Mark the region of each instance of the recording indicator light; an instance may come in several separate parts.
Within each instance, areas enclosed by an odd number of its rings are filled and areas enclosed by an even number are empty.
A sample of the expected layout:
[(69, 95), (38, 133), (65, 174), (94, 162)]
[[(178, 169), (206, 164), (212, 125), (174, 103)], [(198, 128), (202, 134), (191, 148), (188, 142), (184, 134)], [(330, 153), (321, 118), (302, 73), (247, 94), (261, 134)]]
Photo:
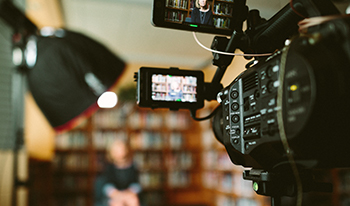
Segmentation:
[(289, 89), (292, 91), (296, 91), (298, 88), (298, 86), (296, 85), (291, 85)]

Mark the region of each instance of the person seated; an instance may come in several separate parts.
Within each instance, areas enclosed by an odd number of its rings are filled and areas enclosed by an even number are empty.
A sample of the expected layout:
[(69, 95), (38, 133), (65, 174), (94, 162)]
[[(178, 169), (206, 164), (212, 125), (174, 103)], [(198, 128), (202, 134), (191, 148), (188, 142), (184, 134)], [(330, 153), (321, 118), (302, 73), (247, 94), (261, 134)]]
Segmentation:
[(108, 159), (109, 161), (104, 170), (96, 179), (95, 184), (95, 206), (140, 206), (140, 197), (142, 188), (138, 181), (139, 173), (136, 167), (133, 163), (131, 151), (128, 142), (124, 140), (117, 139), (113, 144), (111, 144), (108, 150)]

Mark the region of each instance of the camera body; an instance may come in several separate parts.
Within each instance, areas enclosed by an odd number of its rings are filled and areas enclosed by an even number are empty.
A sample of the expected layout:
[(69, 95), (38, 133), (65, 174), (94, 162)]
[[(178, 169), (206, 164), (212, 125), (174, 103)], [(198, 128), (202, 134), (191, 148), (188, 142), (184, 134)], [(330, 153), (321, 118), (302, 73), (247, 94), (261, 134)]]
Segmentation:
[[(211, 83), (203, 83), (203, 74), (199, 71), (171, 69), (141, 68), (137, 75), (138, 89), (138, 104), (143, 107), (179, 109), (183, 108), (191, 110), (191, 115), (196, 120), (203, 120), (213, 117), (213, 130), (217, 139), (224, 145), (231, 159), (234, 164), (284, 174), (294, 161), (298, 168), (308, 170), (314, 168), (327, 168), (350, 167), (348, 145), (350, 118), (349, 78), (350, 74), (350, 23), (349, 18), (336, 18), (308, 28), (308, 32), (300, 35), (298, 31), (298, 23), (304, 16), (311, 17), (316, 16), (339, 15), (339, 11), (335, 7), (331, 1), (303, 0), (293, 1), (293, 8), (288, 4), (270, 19), (265, 21), (252, 11), (246, 16), (245, 0), (235, 1), (234, 11), (243, 11), (231, 13), (240, 17), (233, 25), (231, 38), (215, 48), (220, 51), (231, 52), (239, 49), (245, 53), (255, 54), (278, 51), (268, 57), (255, 57), (256, 65), (250, 66), (236, 78), (226, 88), (222, 89), (220, 82), (225, 71), (232, 60), (231, 56), (214, 53), (214, 59), (218, 68)], [(196, 78), (196, 92), (195, 97), (190, 102), (181, 97), (179, 101), (164, 98), (154, 98), (158, 91), (153, 89), (156, 82), (152, 82), (153, 75), (159, 75), (163, 77), (173, 74), (177, 78), (183, 78), (187, 76)], [(204, 105), (204, 99), (212, 101), (216, 94), (219, 105), (208, 118), (195, 118), (195, 111)], [(155, 0), (154, 20), (166, 21), (164, 14), (165, 9), (169, 9), (164, 0)], [(204, 30), (197, 30), (186, 28), (179, 24), (156, 23), (156, 26), (205, 32)], [(289, 46), (283, 48), (283, 41), (293, 36), (299, 36), (294, 38)], [(242, 31), (242, 22), (247, 19), (248, 27), (246, 31)]]
[(169, 108), (175, 110), (183, 108), (190, 109), (198, 109), (204, 106), (203, 92), (204, 86), (204, 75), (202, 71), (181, 70), (177, 68), (173, 68), (167, 69), (161, 68), (141, 67), (135, 75), (135, 80), (137, 83), (137, 104), (142, 107), (161, 108)]
[[(282, 124), (293, 156), (297, 164), (303, 168), (325, 168), (346, 167), (350, 166), (348, 147), (350, 116), (349, 106), (350, 102), (349, 92), (345, 90), (350, 87), (350, 83), (347, 79), (350, 75), (349, 65), (350, 61), (348, 30), (349, 24), (342, 20), (338, 20), (323, 25), (320, 30), (312, 34), (294, 39), (289, 47), (277, 53), (242, 73), (227, 87), (217, 94), (222, 106), (222, 113), (218, 113), (214, 121), (221, 120), (222, 124), (216, 133), (218, 139), (224, 144), (233, 163), (243, 166), (271, 170), (288, 163), (286, 152), (282, 145), (280, 124)], [(277, 112), (282, 111), (284, 121), (278, 121)], [(278, 105), (278, 96), (283, 101)], [(282, 77), (280, 76), (281, 68), (283, 69)]]

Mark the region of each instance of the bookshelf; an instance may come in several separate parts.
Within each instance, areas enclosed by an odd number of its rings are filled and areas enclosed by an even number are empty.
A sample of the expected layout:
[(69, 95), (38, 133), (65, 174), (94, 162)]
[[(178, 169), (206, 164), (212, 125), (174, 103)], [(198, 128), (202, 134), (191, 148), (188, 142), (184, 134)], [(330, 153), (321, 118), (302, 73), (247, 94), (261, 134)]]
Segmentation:
[(93, 205), (91, 199), (93, 196), (93, 190), (89, 189), (93, 187), (93, 175), (91, 162), (92, 158), (91, 153), (92, 150), (91, 145), (91, 120), (87, 120), (77, 128), (67, 133), (58, 134), (55, 139), (55, 155), (53, 160), (51, 169), (52, 173), (52, 194), (51, 205), (57, 206), (61, 205), (74, 206)]
[(162, 100), (167, 99), (166, 95), (171, 92), (175, 89), (182, 88), (180, 89), (183, 93), (183, 96), (186, 101), (194, 101), (196, 93), (196, 84), (197, 79), (193, 77), (189, 77), (179, 78), (176, 80), (179, 82), (174, 82), (174, 81), (171, 76), (159, 75), (153, 75), (152, 78), (152, 91), (154, 91), (154, 94), (152, 94), (152, 99), (157, 100)]
[[(166, 21), (182, 24), (184, 22), (191, 22), (191, 16), (192, 10), (195, 4), (195, 0), (166, 0), (166, 4), (165, 17)], [(208, 0), (210, 8), (213, 13), (213, 23), (216, 28), (222, 29), (226, 29), (230, 28), (230, 23), (232, 18), (232, 14), (234, 6), (234, 0)]]
[[(197, 123), (192, 120), (188, 111), (180, 111), (174, 112), (166, 110), (152, 110), (139, 108), (132, 103), (120, 103), (117, 108), (109, 109), (101, 109), (79, 127), (68, 132), (56, 136), (55, 158), (52, 163), (53, 177), (53, 205), (93, 205), (93, 189), (95, 177), (102, 171), (106, 160), (106, 147), (117, 138), (128, 138), (134, 154), (134, 161), (140, 171), (139, 179), (145, 195), (145, 200), (148, 206), (177, 205), (190, 205), (194, 202), (201, 203), (201, 179), (199, 178), (201, 170), (200, 155), (200, 148)], [(187, 198), (182, 198), (184, 194)]]
[[(212, 201), (210, 205), (213, 206), (229, 206), (233, 205), (240, 206), (248, 205), (253, 206), (261, 206), (270, 205), (270, 199), (256, 194), (253, 190), (251, 181), (244, 180), (242, 174), (245, 168), (233, 164), (230, 159), (223, 145), (217, 141), (212, 131), (211, 125), (209, 121), (202, 121), (200, 125), (202, 136), (202, 182), (205, 189), (211, 196)], [(202, 111), (202, 113), (208, 113), (208, 111)], [(205, 116), (208, 114), (201, 114), (201, 116)]]

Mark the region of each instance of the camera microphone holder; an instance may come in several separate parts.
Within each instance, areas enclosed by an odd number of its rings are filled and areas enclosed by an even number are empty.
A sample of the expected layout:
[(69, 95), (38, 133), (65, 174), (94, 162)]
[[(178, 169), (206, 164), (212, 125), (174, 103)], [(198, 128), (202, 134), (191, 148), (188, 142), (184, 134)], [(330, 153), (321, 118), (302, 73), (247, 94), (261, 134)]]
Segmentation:
[[(284, 196), (292, 197), (296, 196), (297, 192), (297, 185), (294, 174), (289, 170), (274, 172), (258, 169), (252, 169), (250, 170), (245, 170), (243, 173), (243, 179), (253, 181), (253, 189), (257, 194), (271, 197), (271, 206), (281, 206), (281, 197)], [(331, 183), (323, 183), (315, 182), (311, 170), (305, 170), (299, 173), (303, 189), (302, 188), (303, 192), (319, 192), (332, 193), (333, 188)]]

